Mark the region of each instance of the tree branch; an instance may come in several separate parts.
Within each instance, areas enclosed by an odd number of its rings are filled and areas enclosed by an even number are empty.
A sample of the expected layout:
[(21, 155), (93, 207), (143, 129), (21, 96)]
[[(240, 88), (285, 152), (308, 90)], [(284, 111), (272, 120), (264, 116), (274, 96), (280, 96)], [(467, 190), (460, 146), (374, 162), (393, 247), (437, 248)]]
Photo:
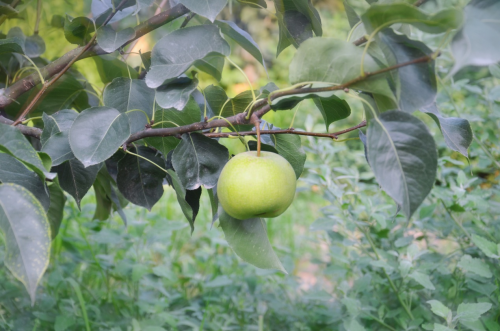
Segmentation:
[[(42, 88), (35, 96), (18, 118), (12, 125), (15, 126), (21, 123), (24, 119), (27, 114), (29, 114), (48, 88), (51, 86), (66, 73), (69, 69), (78, 59), (83, 54), (93, 45), (95, 41), (97, 36), (97, 31), (91, 39), (83, 49), (68, 63), (66, 65), (52, 80), (45, 82)], [(125, 4), (128, 0), (122, 0), (112, 13), (110, 13), (102, 25), (105, 26), (113, 17)], [(41, 2), (39, 0), (39, 5)], [(39, 27), (37, 25), (36, 29)]]
[[(180, 4), (173, 8), (152, 17), (134, 28), (136, 34), (135, 38), (122, 45), (123, 47), (146, 34), (188, 13), (189, 9)], [(108, 54), (97, 45), (95, 45), (83, 53), (81, 52), (84, 47), (79, 47), (72, 50), (43, 68), (40, 69), (44, 77), (49, 78), (54, 76), (62, 70), (76, 57), (75, 61), (94, 56)], [(34, 73), (19, 80), (9, 87), (5, 89), (0, 90), (0, 108), (3, 108), (10, 104), (21, 95), (29, 91), (41, 82), (38, 73)]]
[[(40, 139), (42, 132), (42, 130), (36, 127), (29, 127), (21, 124), (16, 126), (16, 127), (22, 134), (39, 139)], [(11, 125), (15, 122), (2, 116), (0, 116), (0, 123)]]
[[(261, 135), (266, 134), (293, 134), (307, 136), (319, 137), (323, 137), (333, 139), (337, 139), (339, 135), (354, 131), (367, 125), (366, 121), (362, 121), (361, 123), (353, 127), (340, 131), (332, 133), (322, 133), (301, 131), (297, 131), (293, 128), (280, 130), (261, 130), (260, 133)], [(211, 138), (224, 138), (242, 136), (257, 135), (257, 131), (244, 131), (240, 132), (236, 132), (214, 133), (206, 133), (205, 136)]]

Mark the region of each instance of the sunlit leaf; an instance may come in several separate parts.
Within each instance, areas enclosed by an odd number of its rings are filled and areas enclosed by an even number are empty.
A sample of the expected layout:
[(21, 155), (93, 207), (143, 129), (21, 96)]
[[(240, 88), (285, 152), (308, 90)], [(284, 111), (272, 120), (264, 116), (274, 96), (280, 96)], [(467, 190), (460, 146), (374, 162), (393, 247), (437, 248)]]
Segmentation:
[(483, 302), (479, 303), (462, 303), (458, 306), (457, 313), (457, 318), (461, 321), (466, 321), (472, 322), (478, 320), (481, 316), (487, 312), (492, 308), (492, 304), (488, 302)]
[[(5, 235), (6, 253), (4, 263), (14, 276), (24, 284), (31, 298), (32, 303), (34, 305), (37, 286), (48, 266), (50, 256), (51, 238), (50, 225), (44, 210), (33, 194), (23, 187), (13, 184), (0, 184), (0, 228)], [(22, 204), (22, 208), (18, 207)]]
[(100, 47), (105, 51), (109, 53), (113, 52), (119, 48), (127, 42), (131, 40), (135, 37), (135, 31), (131, 28), (127, 28), (123, 30), (117, 32), (111, 27), (107, 25), (102, 27), (98, 29), (97, 34), (97, 41)]
[(463, 255), (459, 262), (456, 266), (461, 268), (467, 272), (470, 272), (486, 278), (491, 278), (493, 275), (491, 271), (489, 266), (485, 262), (478, 258), (474, 258), (469, 255)]

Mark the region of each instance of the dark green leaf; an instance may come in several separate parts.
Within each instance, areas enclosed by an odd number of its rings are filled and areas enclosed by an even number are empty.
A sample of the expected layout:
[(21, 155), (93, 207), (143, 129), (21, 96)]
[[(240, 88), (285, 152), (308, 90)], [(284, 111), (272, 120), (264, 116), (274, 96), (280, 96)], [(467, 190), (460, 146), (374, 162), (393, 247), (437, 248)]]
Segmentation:
[[(91, 6), (92, 16), (94, 17), (97, 26), (100, 26), (108, 16), (119, 3), (119, 2), (114, 1), (114, 7), (111, 1), (113, 0), (92, 0)], [(110, 24), (121, 20), (131, 15), (136, 10), (135, 6), (135, 1), (129, 1), (122, 7), (123, 9), (117, 12), (110, 21)]]
[[(195, 219), (197, 215), (198, 210), (193, 210), (193, 206), (187, 201), (188, 192), (193, 192), (188, 194), (190, 195), (189, 199), (192, 203), (196, 201), (194, 198), (193, 194), (196, 195), (199, 189), (199, 194), (201, 194), (201, 186), (196, 190), (192, 191), (188, 191), (185, 189), (175, 171), (171, 169), (167, 169), (168, 173), (170, 177), (172, 185), (176, 193), (177, 199), (181, 208), (191, 227), (191, 234), (194, 230), (194, 225)], [(196, 207), (196, 204), (193, 205)]]
[[(292, 84), (304, 82), (327, 82), (337, 84), (342, 84), (350, 81), (360, 76), (360, 65), (363, 53), (362, 48), (359, 48), (350, 43), (335, 39), (327, 38), (312, 38), (303, 43), (298, 50), (290, 66), (290, 80)], [(381, 95), (394, 99), (394, 96), (386, 80), (383, 76), (379, 75), (352, 85), (350, 88)], [(378, 70), (378, 66), (370, 56), (366, 55), (363, 69), (367, 72), (372, 72)]]
[(52, 135), (62, 132), (66, 132), (69, 131), (74, 121), (78, 115), (78, 113), (71, 109), (64, 109), (51, 115), (48, 115), (44, 112), (42, 116), (44, 124), (44, 127), (40, 140), (42, 147)]
[(460, 10), (454, 9), (445, 9), (433, 15), (428, 14), (420, 9), (410, 4), (403, 3), (383, 4), (375, 3), (369, 7), (367, 11), (361, 16), (366, 31), (370, 34), (385, 27), (398, 23), (405, 23), (410, 24), (423, 31), (429, 33), (437, 34), (446, 32), (449, 30), (459, 28), (463, 21), (463, 16)]
[(350, 27), (353, 28), (360, 20), (360, 18), (354, 10), (348, 3), (346, 0), (344, 0), (343, 3), (344, 7), (348, 20)]
[(49, 209), (47, 213), (47, 217), (50, 224), (51, 230), (51, 238), (53, 239), (57, 236), (64, 214), (64, 206), (67, 199), (62, 189), (56, 184), (54, 183), (48, 186), (50, 196), (50, 205)]
[(65, 17), (55, 14), (57, 15), (53, 15), (51, 19), (51, 23), (50, 25), (55, 28), (64, 28), (65, 21)]
[(4, 152), (15, 157), (26, 165), (37, 174), (43, 181), (46, 178), (52, 179), (56, 176), (48, 172), (43, 163), (41, 158), (18, 129), (9, 125), (0, 123), (0, 152)]
[(135, 30), (131, 28), (127, 28), (123, 30), (117, 32), (111, 27), (107, 25), (102, 27), (98, 29), (97, 34), (97, 41), (100, 47), (105, 51), (109, 53), (113, 52), (119, 48), (127, 42), (131, 40), (135, 37)]
[(287, 134), (281, 134), (277, 135), (273, 135), (272, 139), (274, 143), (274, 146), (281, 156), (283, 156), (292, 166), (295, 172), (297, 178), (299, 178), (303, 171), (306, 158), (306, 155), (301, 146), (301, 141), (299, 135)]
[(216, 187), (207, 190), (209, 196), (212, 212), (212, 225), (218, 218), (218, 206), (219, 204), (216, 189)]
[(367, 138), (365, 134), (359, 129), (359, 137), (363, 144), (364, 148), (365, 158), (368, 164), (369, 164), (369, 162), (367, 150)]
[(144, 130), (149, 121), (147, 120), (152, 118), (154, 107), (155, 94), (154, 90), (147, 87), (143, 80), (125, 78), (121, 77), (113, 80), (113, 82), (106, 87), (103, 94), (103, 101), (106, 106), (117, 110), (121, 113), (128, 116), (131, 133), (133, 133)]
[(321, 20), (317, 11), (312, 5), (311, 0), (274, 0), (280, 32), (277, 54), (278, 55), (289, 46), (292, 45), (297, 48), (303, 42), (307, 39), (313, 37), (313, 31), (316, 36), (322, 36), (322, 31)]
[[(185, 108), (181, 111), (174, 109), (161, 109), (156, 111), (155, 118), (156, 123), (155, 128), (169, 128), (191, 124), (200, 121), (201, 117), (200, 110), (196, 102), (191, 98)], [(165, 156), (179, 144), (180, 140), (175, 137), (151, 137), (145, 139), (146, 142), (160, 151)]]
[(25, 42), (17, 37), (13, 37), (13, 38), (4, 39), (0, 39), (0, 54), (8, 54), (15, 53), (24, 54), (23, 46)]
[(16, 184), (25, 188), (33, 194), (38, 200), (44, 209), (48, 211), (50, 204), (50, 200), (47, 189), (44, 183), (36, 173), (25, 167), (22, 163), (12, 156), (4, 153), (0, 153), (0, 183), (9, 183)]
[(85, 168), (81, 162), (76, 159), (67, 161), (53, 169), (57, 174), (61, 188), (72, 196), (75, 200), (79, 207), (81, 201), (94, 182), (100, 167), (100, 165), (95, 165)]
[(444, 138), (446, 145), (451, 149), (460, 153), (466, 157), (468, 157), (468, 149), (473, 139), (473, 133), (469, 122), (465, 119), (450, 117), (445, 117), (441, 115), (434, 104), (424, 110), (436, 123), (439, 126)]
[[(396, 71), (396, 75), (398, 90), (398, 95), (400, 110), (410, 113), (416, 110), (420, 110), (433, 104), (436, 98), (437, 92), (437, 87), (435, 71), (435, 62), (431, 61), (427, 63), (421, 63), (401, 68)], [(389, 65), (394, 65), (411, 61), (433, 53), (426, 45), (421, 42), (412, 40), (404, 35), (398, 35), (391, 29), (386, 29), (380, 34), (380, 38), (387, 48)]]
[(9, 16), (13, 15), (18, 14), (18, 11), (14, 8), (8, 4), (4, 3), (5, 2), (0, 2), (0, 15), (4, 15)]
[(127, 65), (122, 61), (110, 55), (102, 55), (93, 57), (100, 77), (103, 83), (106, 84), (112, 82), (115, 78), (120, 77), (129, 77), (129, 72), (132, 79), (137, 79), (138, 75), (136, 71), (132, 68), (127, 69)]
[(73, 153), (86, 167), (100, 163), (112, 156), (116, 151), (127, 140), (131, 133), (128, 118), (126, 114), (120, 113), (117, 109), (106, 107), (95, 107), (86, 110), (79, 114), (72, 126), (69, 135), (69, 139)]
[(73, 18), (66, 14), (64, 28), (64, 33), (66, 38), (70, 43), (74, 44), (83, 45), (89, 42), (91, 38), (90, 34), (95, 31), (94, 24), (89, 18), (85, 17), (81, 17)]
[(182, 141), (175, 149), (172, 156), (172, 164), (184, 187), (188, 190), (194, 190), (202, 185), (208, 189), (212, 188), (217, 184), (218, 178), (222, 169), (229, 159), (229, 154), (227, 148), (221, 145), (215, 140), (208, 138), (201, 134), (197, 133), (187, 133), (182, 136)]
[(222, 72), (224, 67), (225, 61), (225, 56), (217, 53), (210, 53), (202, 59), (194, 62), (194, 66), (200, 70), (214, 77), (218, 81), (220, 81), (222, 77)]
[(236, 97), (232, 98), (228, 101), (228, 97), (224, 90), (220, 87), (210, 85), (204, 90), (205, 96), (209, 105), (216, 116), (228, 117), (236, 115), (245, 111), (253, 100), (252, 91), (246, 91), (239, 94)]
[(157, 88), (156, 93), (156, 101), (160, 107), (165, 108), (163, 109), (174, 108), (180, 110), (184, 109), (189, 100), (191, 95), (196, 89), (198, 85), (198, 79), (191, 79), (187, 77), (180, 77), (172, 81)]
[(269, 241), (267, 234), (265, 220), (258, 218), (240, 220), (233, 218), (220, 208), (219, 217), (220, 225), (225, 235), (226, 240), (235, 253), (246, 262), (263, 269), (276, 269), (281, 271), (287, 273), (275, 253)]
[(4, 262), (5, 266), (9, 269), (16, 278), (24, 284), (31, 298), (32, 304), (34, 304), (37, 286), (49, 264), (51, 241), (50, 226), (47, 217), (43, 208), (33, 195), (26, 189), (20, 186), (13, 184), (0, 184), (0, 228), (5, 235), (6, 252)]
[(265, 0), (236, 0), (242, 4), (250, 6), (256, 8), (267, 8), (267, 4)]
[(388, 111), (370, 120), (368, 128), (368, 159), (378, 182), (381, 186), (402, 208), (403, 212), (409, 219), (425, 198), (433, 186), (436, 177), (437, 163), (437, 155), (435, 143), (424, 123), (411, 115), (400, 111)]
[(258, 45), (253, 39), (251, 35), (242, 29), (237, 26), (234, 22), (230, 21), (219, 20), (215, 22), (221, 30), (221, 32), (228, 36), (234, 40), (243, 48), (249, 53), (266, 68), (266, 66), (262, 54)]
[(350, 116), (351, 110), (349, 105), (346, 101), (341, 99), (335, 95), (333, 95), (329, 98), (313, 98), (315, 104), (320, 111), (323, 116), (325, 123), (327, 133), (330, 124), (336, 121), (344, 119)]
[[(223, 55), (228, 56), (230, 52), (230, 48), (226, 41), (221, 37), (219, 28), (212, 25), (200, 25), (181, 29), (173, 32), (160, 39), (154, 47), (152, 51), (152, 62), (151, 69), (146, 76), (146, 82), (149, 87), (154, 88), (158, 87), (163, 84), (166, 80), (177, 77), (186, 71), (196, 60), (200, 60), (210, 53), (215, 52)], [(171, 47), (172, 43), (177, 46), (175, 48)]]
[(117, 182), (118, 188), (125, 198), (137, 205), (141, 206), (150, 210), (163, 195), (163, 180), (167, 173), (163, 170), (165, 163), (161, 157), (157, 156), (155, 152), (149, 148), (141, 146), (134, 152), (142, 157), (128, 154), (118, 162), (118, 169)]
[(185, 6), (190, 10), (195, 13), (199, 15), (207, 18), (213, 22), (217, 16), (222, 10), (226, 5), (228, 0), (179, 0), (179, 2)]
[(480, 66), (486, 66), (500, 62), (500, 51), (497, 46), (500, 42), (500, 31), (498, 28), (498, 17), (500, 17), (500, 3), (495, 0), (476, 0), (469, 3), (466, 7), (464, 12), (466, 17), (464, 26), (455, 36), (452, 42), (452, 50), (455, 60), (455, 64), (451, 72), (452, 75), (457, 72), (462, 68), (469, 65)]
[(147, 72), (150, 68), (151, 64), (151, 52), (147, 52), (143, 53), (139, 50), (140, 56), (144, 66), (144, 67)]
[(42, 145), (41, 151), (49, 155), (52, 161), (52, 166), (56, 166), (66, 161), (74, 158), (69, 141), (69, 131), (65, 131), (54, 134)]

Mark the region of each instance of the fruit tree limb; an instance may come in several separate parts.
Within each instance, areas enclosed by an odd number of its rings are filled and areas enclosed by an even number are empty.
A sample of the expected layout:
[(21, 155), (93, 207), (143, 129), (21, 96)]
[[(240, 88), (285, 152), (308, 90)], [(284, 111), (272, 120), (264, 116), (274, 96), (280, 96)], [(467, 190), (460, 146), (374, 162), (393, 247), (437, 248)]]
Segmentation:
[[(35, 138), (40, 139), (42, 132), (42, 130), (36, 127), (31, 127), (20, 124), (20, 125), (15, 126), (20, 132), (26, 136), (34, 137)], [(15, 122), (2, 116), (0, 116), (0, 123), (4, 124), (11, 125)]]
[[(156, 29), (188, 13), (189, 9), (180, 4), (172, 8), (152, 17), (134, 28), (135, 32), (135, 37), (120, 47), (128, 45), (135, 40)], [(85, 46), (75, 48), (62, 56), (58, 59), (50, 63), (46, 66), (39, 69), (45, 78), (51, 78), (62, 70), (76, 57), (76, 61), (89, 57), (108, 54), (96, 44), (80, 56), (82, 50)], [(21, 95), (29, 91), (41, 82), (38, 73), (33, 73), (19, 80), (9, 87), (4, 89), (0, 90), (0, 108), (3, 108), (10, 104)]]

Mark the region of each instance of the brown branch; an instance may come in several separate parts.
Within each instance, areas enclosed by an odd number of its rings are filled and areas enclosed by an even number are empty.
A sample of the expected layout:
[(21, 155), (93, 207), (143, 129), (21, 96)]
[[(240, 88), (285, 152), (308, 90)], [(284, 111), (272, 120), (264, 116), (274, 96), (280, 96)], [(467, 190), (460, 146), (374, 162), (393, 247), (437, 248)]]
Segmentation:
[[(69, 69), (78, 59), (81, 56), (89, 49), (93, 46), (97, 36), (97, 31), (91, 39), (76, 56), (72, 59), (66, 65), (52, 80), (45, 82), (42, 88), (35, 96), (18, 118), (12, 125), (15, 126), (21, 123), (24, 119), (27, 114), (29, 114), (48, 88), (51, 86), (66, 73)], [(102, 25), (105, 26), (113, 17), (125, 4), (128, 0), (122, 0), (112, 13), (110, 13)]]
[(187, 25), (195, 15), (195, 13), (190, 13), (185, 19), (181, 25), (180, 28), (181, 29), (187, 26)]
[[(355, 126), (348, 128), (344, 130), (332, 133), (322, 133), (301, 131), (297, 131), (293, 128), (280, 130), (260, 130), (260, 135), (275, 134), (291, 134), (307, 136), (318, 137), (323, 137), (333, 139), (337, 139), (339, 135), (354, 131), (367, 125), (366, 121), (362, 121), (361, 123)], [(257, 131), (244, 131), (240, 132), (235, 132), (213, 133), (206, 133), (205, 136), (211, 138), (224, 138), (241, 136), (258, 135)]]
[[(42, 132), (42, 130), (36, 127), (29, 127), (21, 124), (16, 126), (16, 127), (22, 134), (39, 139), (40, 139)], [(0, 123), (10, 125), (14, 124), (13, 123), (13, 121), (6, 118), (2, 116), (0, 116)]]
[[(353, 43), (355, 46), (359, 46), (367, 42), (367, 40), (365, 36), (363, 36), (353, 42)], [(413, 5), (413, 6), (418, 7), (422, 5), (428, 1), (429, 0), (417, 0)]]
[[(223, 119), (214, 120), (209, 122), (200, 122), (178, 127), (169, 128), (153, 129), (152, 128), (132, 134), (126, 143), (127, 145), (133, 142), (144, 138), (153, 137), (157, 137), (178, 136), (190, 132), (203, 130), (220, 127), (228, 127), (232, 125), (250, 124), (250, 122), (246, 117), (246, 113), (242, 113)], [(313, 93), (339, 90), (343, 90), (353, 85), (370, 77), (403, 67), (419, 63), (429, 62), (434, 58), (431, 56), (426, 56), (407, 62), (388, 67), (371, 73), (367, 73), (341, 85), (322, 88), (299, 88), (291, 90), (278, 92), (271, 95), (271, 100), (281, 97), (296, 94)], [(252, 109), (259, 109), (253, 113), (259, 118), (271, 110), (266, 98), (256, 103)]]
[[(135, 40), (156, 29), (189, 12), (187, 8), (180, 4), (171, 9), (154, 16), (134, 28), (136, 34), (135, 38), (122, 45), (123, 47), (131, 43)], [(79, 55), (84, 47), (75, 48), (58, 59), (50, 63), (45, 67), (40, 69), (43, 76), (49, 78), (55, 75), (65, 68), (67, 64), (71, 62), (75, 58), (78, 60), (94, 56), (108, 54), (97, 45), (93, 45), (85, 54)], [(0, 108), (3, 108), (10, 104), (21, 95), (29, 91), (41, 82), (38, 73), (34, 73), (19, 80), (9, 87), (0, 91)]]

